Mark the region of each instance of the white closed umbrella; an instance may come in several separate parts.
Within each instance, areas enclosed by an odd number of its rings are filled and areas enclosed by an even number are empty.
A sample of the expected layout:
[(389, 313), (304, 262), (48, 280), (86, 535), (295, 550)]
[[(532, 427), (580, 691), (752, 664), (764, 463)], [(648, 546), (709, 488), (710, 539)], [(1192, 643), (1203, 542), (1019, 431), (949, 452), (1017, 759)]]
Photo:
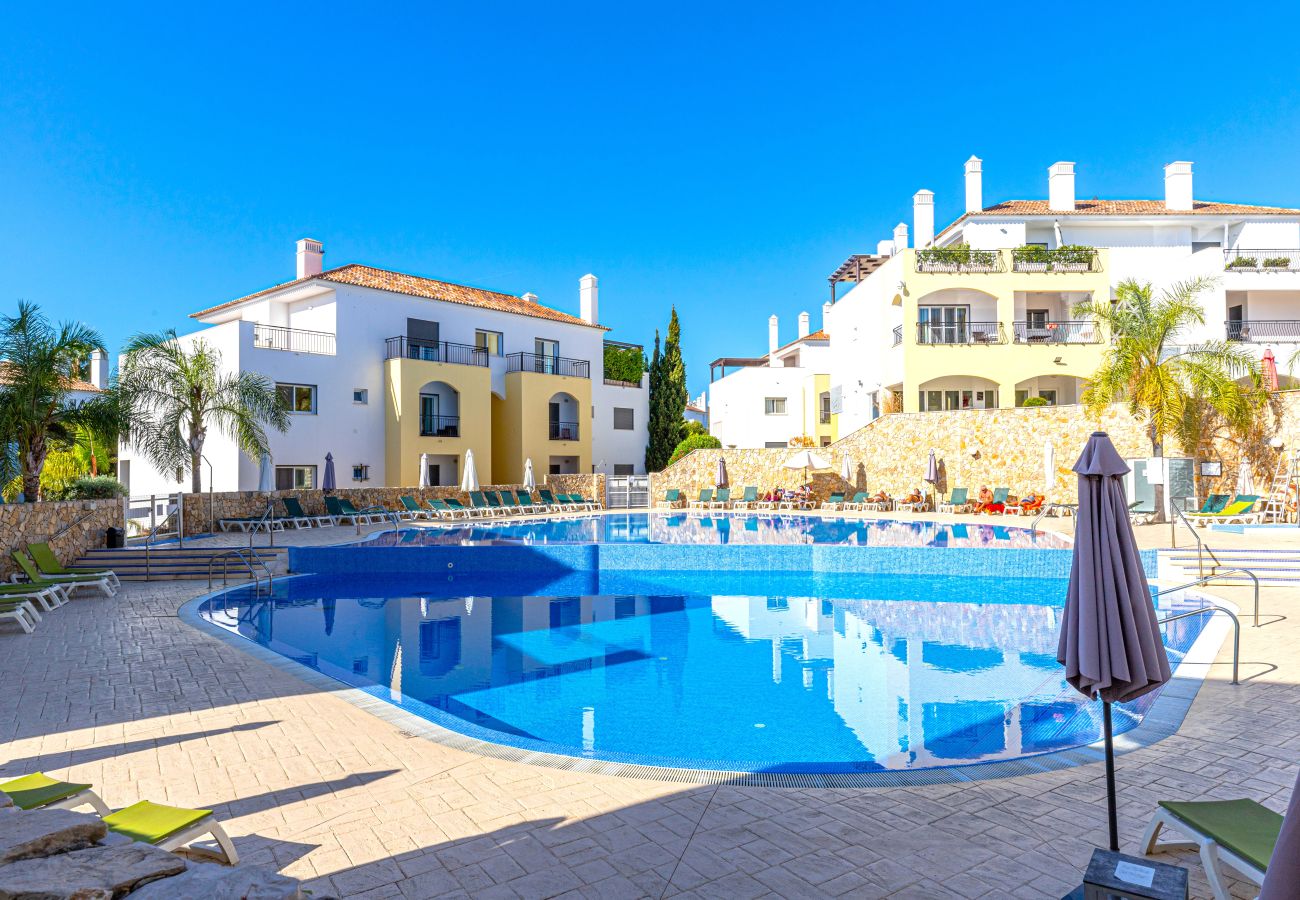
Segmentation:
[(1236, 492), (1239, 495), (1252, 495), (1256, 494), (1254, 486), (1253, 473), (1250, 465), (1243, 460), (1239, 468)]
[(536, 490), (536, 485), (533, 464), (531, 458), (527, 458), (525, 464), (523, 486), (529, 491)]
[(421, 453), (419, 465), (420, 469), (419, 473), (418, 488), (423, 489), (429, 487), (429, 453)]
[(784, 467), (791, 469), (804, 469), (804, 481), (807, 482), (807, 474), (808, 470), (818, 471), (827, 469), (831, 467), (828, 460), (809, 449), (802, 449), (796, 453), (784, 463)]
[(843, 457), (841, 469), (841, 477), (846, 482), (852, 482), (853, 466), (850, 458), (847, 454)]
[(259, 483), (258, 490), (261, 492), (270, 492), (274, 490), (275, 483), (274, 478), (274, 471), (271, 458), (269, 454), (263, 454), (260, 460)]
[(1056, 477), (1055, 454), (1054, 446), (1050, 440), (1045, 441), (1043, 454), (1044, 478), (1044, 483), (1045, 493), (1050, 493), (1055, 483)]
[(465, 453), (464, 468), (460, 489), (462, 492), (478, 491), (480, 486), (472, 449), (467, 449)]

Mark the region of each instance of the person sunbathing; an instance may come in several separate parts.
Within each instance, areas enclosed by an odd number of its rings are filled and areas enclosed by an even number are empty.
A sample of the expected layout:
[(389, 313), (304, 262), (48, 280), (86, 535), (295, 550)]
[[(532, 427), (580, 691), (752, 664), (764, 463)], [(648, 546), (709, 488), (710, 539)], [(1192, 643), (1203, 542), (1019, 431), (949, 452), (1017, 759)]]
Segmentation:
[(924, 496), (919, 489), (914, 489), (903, 502), (906, 504), (921, 504), (924, 500)]
[(1032, 491), (1018, 502), (1022, 511), (1035, 511), (1041, 508), (1045, 498), (1044, 495), (1038, 495)]
[(1004, 504), (994, 502), (994, 494), (986, 485), (981, 487), (976, 508), (974, 509), (975, 514), (986, 513), (1003, 513), (1005, 508)]
[(890, 502), (891, 499), (885, 491), (881, 490), (871, 497), (870, 502), (877, 503), (885, 503)]

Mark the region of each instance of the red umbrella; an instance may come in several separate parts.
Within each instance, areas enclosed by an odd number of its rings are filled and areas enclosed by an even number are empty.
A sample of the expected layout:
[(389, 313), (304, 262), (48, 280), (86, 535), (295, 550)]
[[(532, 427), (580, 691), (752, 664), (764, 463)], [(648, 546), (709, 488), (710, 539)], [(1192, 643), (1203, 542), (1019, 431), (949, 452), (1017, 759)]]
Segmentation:
[(1263, 355), (1261, 369), (1261, 374), (1264, 387), (1271, 392), (1277, 392), (1279, 385), (1277, 367), (1275, 358), (1271, 349), (1266, 349)]

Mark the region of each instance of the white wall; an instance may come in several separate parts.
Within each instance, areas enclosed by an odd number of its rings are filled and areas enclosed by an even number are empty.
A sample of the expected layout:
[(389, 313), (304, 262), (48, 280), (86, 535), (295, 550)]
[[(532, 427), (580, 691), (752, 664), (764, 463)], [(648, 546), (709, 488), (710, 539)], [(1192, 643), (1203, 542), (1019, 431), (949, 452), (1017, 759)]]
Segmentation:
[[(717, 437), (725, 447), (760, 448), (769, 442), (785, 444), (791, 437), (803, 434), (806, 413), (803, 407), (805, 381), (816, 374), (813, 370), (789, 367), (778, 368), (750, 367), (740, 369), (710, 385), (709, 423), (710, 433)], [(768, 396), (786, 398), (786, 413), (782, 415), (765, 415), (765, 400)]]
[(902, 346), (893, 346), (893, 327), (902, 325), (902, 308), (892, 304), (904, 275), (902, 256), (892, 258), (846, 294), (831, 308), (828, 326), (830, 337), (829, 368), (832, 395), (839, 387), (841, 400), (839, 431), (841, 437), (868, 424), (872, 418), (872, 394), (903, 379)]

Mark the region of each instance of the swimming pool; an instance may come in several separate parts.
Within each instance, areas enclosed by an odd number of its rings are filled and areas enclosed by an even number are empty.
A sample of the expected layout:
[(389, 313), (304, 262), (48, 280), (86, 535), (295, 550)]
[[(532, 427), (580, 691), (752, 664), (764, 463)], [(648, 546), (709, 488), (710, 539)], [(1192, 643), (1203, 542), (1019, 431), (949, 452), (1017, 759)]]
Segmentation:
[[(1093, 743), (1100, 734), (1099, 708), (1066, 687), (1054, 656), (1066, 583), (1063, 579), (777, 572), (595, 572), (308, 576), (279, 580), (268, 598), (243, 587), (204, 601), (199, 612), (209, 623), (460, 734), (496, 745), (606, 762), (729, 772), (860, 773), (924, 770), (1025, 757)], [(1198, 636), (1203, 616), (1167, 625), (1166, 642), (1175, 666)], [(1117, 732), (1135, 728), (1156, 698), (1152, 695), (1115, 708)], [(1188, 608), (1195, 602), (1161, 599), (1161, 610)]]
[(872, 520), (799, 514), (651, 512), (546, 519), (461, 522), (383, 533), (368, 543), (375, 545), (456, 546), (478, 544), (526, 544), (649, 543), (707, 545), (784, 545), (799, 544), (892, 547), (942, 547), (1061, 548), (1070, 546), (1065, 537), (1049, 532), (1031, 533), (1030, 528), (998, 524), (950, 524), (922, 521)]

